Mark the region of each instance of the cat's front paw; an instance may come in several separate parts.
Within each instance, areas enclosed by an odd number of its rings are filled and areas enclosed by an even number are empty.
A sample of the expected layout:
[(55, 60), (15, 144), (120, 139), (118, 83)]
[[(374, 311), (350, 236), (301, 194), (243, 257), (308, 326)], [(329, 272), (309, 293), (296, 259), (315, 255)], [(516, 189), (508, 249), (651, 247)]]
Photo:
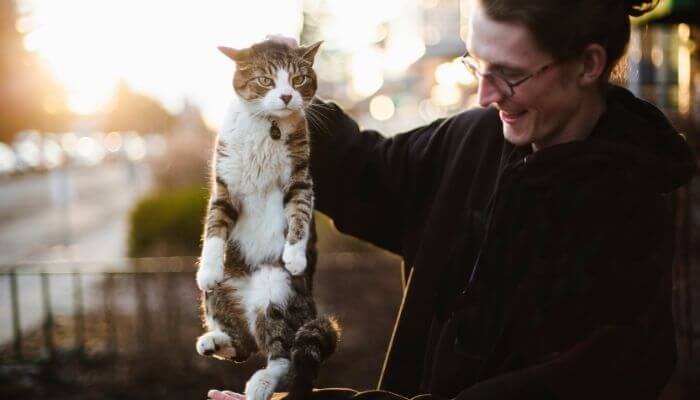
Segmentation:
[(204, 334), (197, 339), (196, 345), (196, 349), (199, 354), (205, 356), (217, 356), (221, 358), (234, 360), (236, 356), (236, 350), (232, 346), (230, 337), (225, 333), (218, 331), (212, 331)]
[(307, 264), (306, 255), (306, 244), (300, 241), (292, 245), (287, 242), (285, 244), (282, 258), (285, 264), (285, 268), (293, 275), (298, 275), (304, 272)]
[(202, 254), (199, 267), (196, 275), (196, 279), (199, 289), (205, 292), (213, 289), (216, 285), (224, 280), (224, 243), (222, 239), (216, 237), (212, 238), (208, 238), (204, 241)]
[(224, 273), (223, 262), (214, 262), (207, 258), (202, 258), (196, 277), (197, 284), (200, 290), (205, 292), (213, 289), (216, 285), (224, 280)]

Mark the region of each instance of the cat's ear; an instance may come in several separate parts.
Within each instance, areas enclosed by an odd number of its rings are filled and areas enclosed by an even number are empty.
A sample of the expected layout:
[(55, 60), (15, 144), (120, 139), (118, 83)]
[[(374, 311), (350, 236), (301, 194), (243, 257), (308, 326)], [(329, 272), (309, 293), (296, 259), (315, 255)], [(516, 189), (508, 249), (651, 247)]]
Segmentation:
[(303, 46), (299, 47), (297, 51), (298, 51), (302, 58), (312, 63), (313, 64), (316, 55), (319, 48), (323, 41), (320, 41), (315, 43), (308, 46)]
[(240, 62), (244, 60), (248, 57), (248, 49), (240, 50), (234, 49), (229, 47), (219, 46), (218, 49), (224, 54), (231, 59), (236, 62)]

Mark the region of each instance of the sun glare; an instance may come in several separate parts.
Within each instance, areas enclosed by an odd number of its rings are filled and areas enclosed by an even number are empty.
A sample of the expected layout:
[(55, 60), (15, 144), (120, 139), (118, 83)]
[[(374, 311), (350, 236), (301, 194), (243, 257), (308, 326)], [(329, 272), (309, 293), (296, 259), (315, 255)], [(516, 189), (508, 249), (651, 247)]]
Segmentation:
[(267, 34), (276, 33), (297, 37), (301, 29), (301, 9), (299, 0), (219, 1), (215, 0), (185, 1), (155, 0), (64, 0), (58, 1), (22, 0), (20, 7), (23, 17), (18, 24), (26, 33), (24, 44), (28, 50), (37, 51), (67, 92), (70, 109), (81, 114), (95, 112), (106, 106), (118, 81), (123, 80), (135, 90), (157, 98), (171, 111), (178, 111), (186, 97), (201, 106), (207, 121), (216, 121), (221, 118), (231, 96), (230, 75), (233, 70), (233, 64), (216, 50), (217, 46), (243, 47), (263, 39)]

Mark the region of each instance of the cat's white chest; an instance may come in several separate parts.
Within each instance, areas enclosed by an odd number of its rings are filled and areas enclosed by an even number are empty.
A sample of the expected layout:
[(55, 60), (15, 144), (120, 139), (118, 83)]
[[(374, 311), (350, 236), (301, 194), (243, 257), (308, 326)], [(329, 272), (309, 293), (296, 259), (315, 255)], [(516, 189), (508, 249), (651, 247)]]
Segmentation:
[(283, 187), (289, 180), (291, 173), (291, 164), (287, 148), (282, 138), (276, 140), (270, 137), (270, 122), (239, 115), (232, 126), (225, 127), (226, 131), (221, 131), (219, 139), (224, 146), (223, 151), (225, 155), (217, 157), (216, 169), (218, 177), (222, 179), (241, 208), (239, 218), (231, 233), (230, 239), (237, 243), (247, 264), (254, 267), (263, 261), (277, 258), (281, 255), (285, 241), (284, 232), (287, 226), (287, 221), (283, 201)]
[(217, 158), (217, 173), (227, 184), (232, 193), (245, 195), (266, 192), (288, 181), (291, 173), (291, 165), (287, 148), (282, 139), (274, 139), (269, 136), (270, 123), (264, 120), (260, 121), (247, 121), (220, 136), (223, 146), (223, 150), (226, 156)]

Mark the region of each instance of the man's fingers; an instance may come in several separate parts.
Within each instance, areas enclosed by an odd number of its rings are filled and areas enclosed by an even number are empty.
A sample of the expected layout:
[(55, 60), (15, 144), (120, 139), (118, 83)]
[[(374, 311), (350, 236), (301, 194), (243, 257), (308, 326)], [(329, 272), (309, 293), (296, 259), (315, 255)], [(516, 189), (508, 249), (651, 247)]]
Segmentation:
[(245, 396), (241, 394), (229, 391), (223, 391), (223, 392), (216, 390), (210, 390), (207, 395), (209, 399), (214, 400), (245, 400)]
[(295, 38), (279, 35), (267, 35), (266, 38), (268, 40), (274, 41), (286, 44), (290, 47), (294, 48), (298, 47), (298, 43), (296, 39)]

